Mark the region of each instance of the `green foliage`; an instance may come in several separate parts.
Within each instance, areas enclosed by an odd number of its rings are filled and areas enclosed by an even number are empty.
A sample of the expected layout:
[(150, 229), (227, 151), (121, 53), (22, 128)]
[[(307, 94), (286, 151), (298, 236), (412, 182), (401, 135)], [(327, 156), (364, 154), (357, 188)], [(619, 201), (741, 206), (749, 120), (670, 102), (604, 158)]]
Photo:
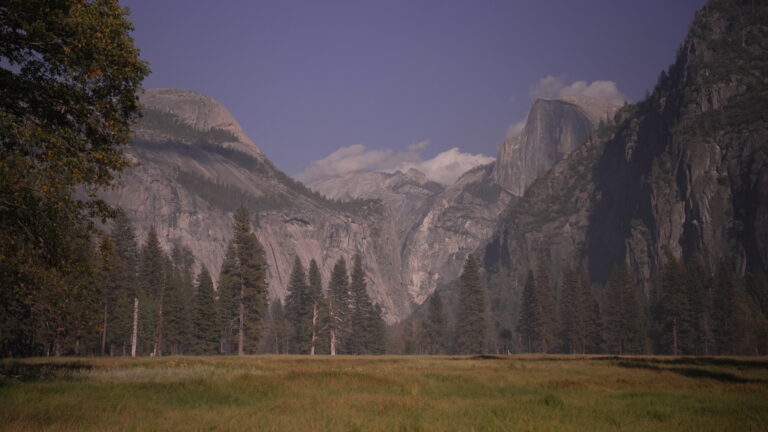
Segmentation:
[(230, 354), (234, 352), (236, 327), (238, 316), (238, 304), (236, 300), (239, 296), (240, 284), (239, 270), (237, 260), (237, 250), (234, 242), (230, 241), (227, 248), (220, 272), (218, 283), (217, 316), (217, 322), (220, 334), (222, 354)]
[(239, 289), (236, 293), (235, 302), (238, 308), (238, 354), (244, 354), (246, 350), (253, 352), (257, 346), (261, 332), (261, 322), (267, 305), (267, 282), (266, 278), (267, 266), (263, 249), (256, 235), (252, 231), (249, 212), (242, 206), (234, 215), (234, 236), (233, 240), (236, 252)]
[(425, 348), (425, 354), (445, 354), (447, 350), (447, 326), (445, 317), (443, 311), (443, 303), (438, 291), (435, 291), (429, 298), (427, 306), (427, 313), (422, 325), (422, 344)]
[(458, 306), (456, 314), (456, 333), (455, 352), (462, 354), (483, 352), (486, 335), (486, 315), (487, 311), (486, 300), (486, 289), (480, 275), (480, 266), (471, 254), (466, 261), (460, 279)]
[(359, 253), (354, 256), (349, 290), (350, 296), (349, 327), (349, 337), (346, 350), (351, 354), (378, 354), (383, 353), (384, 337), (382, 316), (380, 307), (373, 305), (367, 290), (361, 255)]
[[(0, 355), (28, 355), (63, 351), (62, 335), (75, 333), (75, 326), (82, 326), (82, 319), (100, 308), (98, 284), (87, 279), (96, 275), (95, 247), (90, 237), (94, 230), (91, 216), (109, 217), (113, 213), (105, 203), (93, 198), (97, 189), (111, 184), (115, 173), (128, 165), (121, 148), (130, 141), (130, 124), (138, 117), (137, 92), (148, 69), (140, 59), (129, 33), (132, 27), (117, 1), (79, 1), (9, 0), (0, 5), (0, 151), (0, 285)], [(83, 300), (81, 317), (65, 315), (76, 310), (69, 307), (74, 300)], [(74, 194), (76, 187), (85, 192), (77, 198)], [(72, 340), (79, 348), (84, 341)]]
[(350, 324), (350, 310), (349, 279), (344, 258), (340, 257), (338, 261), (334, 265), (328, 287), (328, 310), (329, 320), (328, 324), (330, 351), (332, 355), (346, 352)]
[(291, 338), (292, 331), (290, 322), (286, 315), (282, 302), (278, 299), (274, 299), (271, 304), (269, 310), (268, 321), (266, 325), (266, 335), (264, 343), (266, 348), (266, 352), (278, 354), (286, 354), (290, 352)]
[(162, 311), (167, 280), (168, 258), (160, 245), (154, 225), (149, 231), (145, 242), (141, 250), (139, 270), (139, 288), (138, 292), (139, 308), (138, 355), (147, 355), (151, 353), (155, 355), (161, 355), (163, 330)]
[(525, 352), (533, 352), (537, 347), (537, 342), (541, 339), (540, 335), (542, 323), (541, 311), (538, 300), (536, 287), (533, 272), (529, 272), (524, 285), (517, 326), (517, 330), (521, 337), (522, 341), (522, 350)]
[(194, 299), (194, 314), (193, 318), (194, 332), (194, 353), (206, 355), (219, 353), (219, 332), (217, 326), (217, 306), (214, 292), (212, 279), (207, 268), (204, 265), (197, 277)]
[(303, 354), (309, 352), (311, 343), (311, 306), (312, 300), (309, 295), (309, 289), (306, 274), (302, 263), (298, 256), (296, 256), (294, 262), (288, 286), (285, 307), (285, 316), (291, 326), (290, 348), (287, 352)]
[(226, 130), (218, 128), (213, 128), (206, 130), (197, 129), (184, 122), (172, 113), (166, 112), (151, 108), (142, 107), (142, 117), (139, 122), (140, 127), (159, 131), (167, 134), (185, 142), (203, 145), (208, 144), (221, 144), (229, 142), (239, 142), (238, 138), (232, 133)]
[(308, 288), (307, 292), (310, 300), (310, 347), (309, 349), (311, 354), (327, 353), (329, 344), (328, 335), (329, 316), (328, 315), (328, 302), (323, 292), (322, 277), (316, 261), (313, 258), (310, 262), (308, 274)]

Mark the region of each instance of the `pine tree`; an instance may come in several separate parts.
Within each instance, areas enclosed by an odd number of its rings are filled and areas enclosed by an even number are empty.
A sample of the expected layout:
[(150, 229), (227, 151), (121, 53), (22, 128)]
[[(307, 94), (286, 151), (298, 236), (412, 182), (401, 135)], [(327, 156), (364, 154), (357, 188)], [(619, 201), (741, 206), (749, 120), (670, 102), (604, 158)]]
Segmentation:
[(113, 221), (112, 229), (109, 238), (110, 247), (108, 251), (104, 250), (102, 254), (109, 254), (108, 258), (104, 257), (102, 262), (109, 263), (110, 269), (101, 273), (104, 279), (105, 297), (105, 304), (108, 310), (107, 315), (107, 322), (103, 329), (106, 336), (106, 348), (110, 355), (120, 355), (125, 356), (129, 354), (132, 333), (133, 301), (139, 294), (137, 277), (139, 253), (135, 235), (132, 225), (124, 213), (120, 212)]
[(445, 354), (446, 350), (446, 323), (443, 311), (443, 303), (438, 291), (434, 291), (428, 301), (426, 318), (422, 325), (423, 345), (427, 354)]
[(316, 262), (313, 258), (310, 262), (308, 276), (308, 295), (310, 303), (310, 347), (309, 351), (311, 355), (325, 351), (324, 346), (325, 348), (328, 344), (325, 330), (328, 328), (328, 315), (327, 302), (323, 293), (321, 273)]
[(302, 263), (298, 256), (296, 256), (294, 262), (288, 287), (285, 306), (285, 315), (291, 327), (290, 347), (289, 352), (296, 353), (305, 353), (309, 351), (311, 340), (311, 332), (310, 299), (308, 293), (308, 288), (305, 271)]
[(237, 265), (237, 250), (234, 241), (231, 241), (227, 248), (220, 272), (218, 283), (217, 320), (220, 337), (220, 347), (219, 349), (222, 354), (232, 354), (234, 345), (234, 337), (236, 333), (237, 309), (235, 300), (239, 292), (240, 285), (239, 282), (240, 278)]
[(741, 291), (740, 281), (735, 275), (731, 264), (723, 260), (718, 266), (717, 273), (714, 283), (714, 293), (711, 308), (714, 342), (714, 353), (721, 355), (732, 355), (745, 354), (746, 318), (749, 313)]
[(196, 287), (194, 299), (194, 352), (198, 354), (208, 355), (217, 353), (219, 348), (219, 332), (217, 326), (217, 307), (215, 299), (212, 280), (209, 271), (204, 265), (197, 277)]
[(366, 353), (378, 355), (385, 353), (386, 345), (386, 324), (383, 317), (383, 312), (381, 307), (379, 304), (375, 304), (369, 311), (370, 314), (368, 318), (369, 326), (369, 340), (366, 349)]
[(483, 352), (486, 333), (486, 306), (485, 289), (480, 274), (480, 269), (474, 257), (470, 255), (466, 261), (460, 279), (458, 309), (456, 315), (456, 352), (462, 354)]
[(266, 264), (263, 249), (257, 237), (251, 230), (250, 216), (245, 208), (241, 207), (235, 214), (234, 232), (235, 232), (234, 240), (236, 247), (237, 264), (240, 288), (235, 297), (238, 313), (238, 355), (243, 355), (247, 350), (252, 351), (257, 346), (261, 331), (261, 322), (266, 305), (267, 299)]
[(329, 323), (328, 328), (329, 332), (330, 354), (333, 355), (344, 353), (349, 325), (349, 279), (344, 258), (341, 256), (334, 266), (328, 288), (328, 303)]
[(162, 330), (163, 302), (165, 293), (166, 275), (166, 263), (168, 259), (161, 247), (154, 227), (150, 227), (144, 246), (141, 251), (139, 275), (139, 283), (140, 287), (138, 295), (140, 307), (139, 312), (139, 353), (151, 353), (157, 356), (162, 355)]
[(539, 352), (547, 353), (556, 345), (557, 327), (557, 313), (555, 295), (555, 288), (551, 281), (549, 266), (547, 260), (540, 254), (537, 264), (537, 268), (535, 277), (536, 297), (539, 306), (540, 314), (540, 323), (538, 347)]
[(519, 313), (519, 317), (517, 327), (517, 331), (521, 338), (522, 347), (520, 348), (525, 352), (534, 352), (537, 347), (537, 341), (540, 340), (540, 334), (541, 322), (540, 309), (538, 301), (533, 272), (529, 271), (524, 286)]
[(564, 272), (560, 306), (560, 335), (564, 352), (574, 354), (581, 351), (583, 338), (581, 331), (585, 317), (584, 311), (582, 310), (583, 304), (580, 298), (582, 292), (580, 282), (578, 275), (574, 269), (569, 267)]
[(365, 274), (362, 265), (362, 259), (360, 254), (355, 254), (353, 261), (353, 269), (351, 275), (349, 288), (350, 296), (350, 335), (347, 349), (350, 354), (363, 354), (370, 353), (374, 340), (374, 328), (378, 323), (380, 316), (377, 318), (370, 298), (367, 292), (367, 285), (365, 279)]
[(270, 305), (267, 325), (266, 344), (266, 351), (271, 353), (280, 354), (288, 353), (291, 336), (291, 328), (290, 323), (287, 318), (282, 303), (279, 299), (274, 299)]
[(602, 353), (604, 344), (603, 335), (603, 318), (600, 305), (594, 295), (592, 289), (592, 285), (585, 267), (583, 267), (581, 272), (580, 281), (580, 288), (581, 292), (580, 296), (581, 308), (583, 313), (583, 317), (579, 334), (581, 338), (580, 348), (582, 354), (591, 353)]
[(630, 278), (626, 264), (621, 264), (614, 269), (607, 285), (607, 290), (605, 326), (605, 338), (608, 352), (619, 354), (643, 354), (645, 345), (645, 336), (644, 313), (640, 299), (640, 291)]

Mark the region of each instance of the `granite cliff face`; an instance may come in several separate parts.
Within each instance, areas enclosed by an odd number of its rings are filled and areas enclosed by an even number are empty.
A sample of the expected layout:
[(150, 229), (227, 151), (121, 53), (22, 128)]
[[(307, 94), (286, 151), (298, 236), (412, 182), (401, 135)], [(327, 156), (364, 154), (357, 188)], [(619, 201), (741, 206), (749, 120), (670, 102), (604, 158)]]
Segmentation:
[(519, 136), (508, 139), (501, 145), (497, 162), (477, 167), (463, 174), (454, 184), (447, 187), (426, 180), (421, 173), (414, 170), (404, 173), (356, 172), (316, 182), (310, 185), (315, 190), (330, 197), (342, 199), (365, 198), (381, 199), (390, 209), (395, 216), (401, 253), (402, 281), (412, 303), (421, 304), (440, 284), (458, 277), (468, 254), (473, 252), (491, 236), (502, 211), (525, 190), (528, 184), (547, 171), (555, 163), (565, 157), (579, 145), (616, 106), (587, 96), (569, 96), (556, 100), (537, 100), (533, 104), (523, 132)]
[(232, 238), (232, 213), (243, 203), (250, 211), (257, 234), (265, 249), (269, 270), (269, 289), (271, 297), (284, 297), (294, 255), (298, 255), (306, 263), (313, 258), (317, 260), (326, 282), (335, 261), (341, 256), (349, 259), (358, 251), (363, 255), (369, 290), (373, 300), (381, 304), (390, 322), (409, 312), (409, 299), (401, 284), (398, 236), (389, 208), (377, 201), (363, 200), (341, 203), (323, 198), (279, 171), (245, 135), (227, 110), (211, 98), (187, 90), (160, 89), (147, 91), (142, 98), (144, 117), (136, 127), (134, 143), (127, 151), (138, 165), (122, 174), (119, 188), (107, 193), (108, 200), (124, 209), (136, 226), (139, 238), (143, 239), (150, 226), (154, 225), (164, 245), (180, 242), (190, 247), (200, 263), (206, 265), (214, 275), (218, 274), (228, 241)]
[(563, 159), (582, 143), (600, 122), (612, 116), (617, 107), (610, 103), (581, 95), (575, 95), (553, 100), (541, 99), (534, 101), (523, 130), (520, 134), (508, 138), (502, 145), (493, 172), (493, 180), (514, 195), (521, 196), (532, 182), (544, 174), (557, 162)]
[(418, 223), (434, 197), (444, 191), (445, 187), (439, 183), (428, 180), (424, 173), (412, 168), (405, 172), (397, 171), (393, 173), (389, 173), (366, 171), (358, 171), (317, 181), (309, 185), (314, 190), (332, 199), (346, 201), (363, 198), (370, 199), (379, 199), (389, 208), (394, 217), (399, 239), (403, 239), (416, 223)]
[(768, 268), (768, 86), (768, 8), (763, 4), (723, 0), (709, 2), (697, 16), (674, 64), (661, 75), (653, 92), (643, 101), (623, 108), (573, 153), (532, 184), (523, 197), (506, 209), (493, 237), (484, 249), (484, 260), (495, 296), (510, 299), (508, 308), (496, 311), (497, 317), (512, 320), (504, 325), (514, 328), (515, 306), (523, 277), (542, 254), (551, 261), (553, 275), (566, 263), (580, 262), (587, 265), (592, 281), (605, 282), (615, 265), (627, 262), (636, 281), (648, 291), (661, 266), (670, 258), (683, 259), (699, 256), (710, 269), (723, 259), (736, 263), (741, 272), (765, 272)]

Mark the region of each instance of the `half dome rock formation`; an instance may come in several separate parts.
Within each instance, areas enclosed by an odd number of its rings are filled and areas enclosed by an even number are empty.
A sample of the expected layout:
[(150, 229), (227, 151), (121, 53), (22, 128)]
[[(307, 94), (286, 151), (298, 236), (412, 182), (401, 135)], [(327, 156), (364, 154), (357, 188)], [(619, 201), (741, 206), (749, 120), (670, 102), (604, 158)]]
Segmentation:
[(538, 99), (533, 104), (522, 132), (505, 140), (500, 149), (493, 174), (494, 181), (516, 196), (522, 196), (529, 185), (536, 179), (544, 174), (557, 162), (561, 160), (582, 144), (588, 135), (599, 125), (600, 121), (611, 117), (618, 107), (608, 102), (582, 95), (570, 95), (559, 99)]

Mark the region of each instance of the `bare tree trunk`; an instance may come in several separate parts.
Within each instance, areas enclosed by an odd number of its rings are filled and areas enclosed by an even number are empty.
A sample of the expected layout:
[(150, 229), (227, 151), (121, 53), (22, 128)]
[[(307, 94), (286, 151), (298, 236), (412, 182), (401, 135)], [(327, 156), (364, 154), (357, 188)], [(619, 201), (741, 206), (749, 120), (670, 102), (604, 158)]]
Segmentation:
[(137, 344), (138, 332), (138, 322), (139, 302), (138, 297), (134, 297), (134, 304), (133, 323), (131, 341), (131, 356), (136, 357)]
[(244, 327), (245, 309), (243, 300), (244, 296), (244, 285), (241, 284), (239, 304), (239, 323), (238, 346), (238, 355), (244, 355)]
[(107, 330), (108, 320), (108, 309), (105, 301), (104, 310), (103, 329), (102, 333), (101, 344), (101, 356), (104, 356), (106, 352)]
[(337, 355), (336, 354), (336, 342), (337, 344), (336, 337), (336, 333), (334, 328), (331, 328), (330, 333), (330, 354), (333, 356)]
[(315, 348), (317, 339), (317, 335), (316, 330), (318, 318), (318, 311), (317, 302), (313, 302), (312, 328), (311, 346), (310, 351), (310, 355), (315, 355)]

